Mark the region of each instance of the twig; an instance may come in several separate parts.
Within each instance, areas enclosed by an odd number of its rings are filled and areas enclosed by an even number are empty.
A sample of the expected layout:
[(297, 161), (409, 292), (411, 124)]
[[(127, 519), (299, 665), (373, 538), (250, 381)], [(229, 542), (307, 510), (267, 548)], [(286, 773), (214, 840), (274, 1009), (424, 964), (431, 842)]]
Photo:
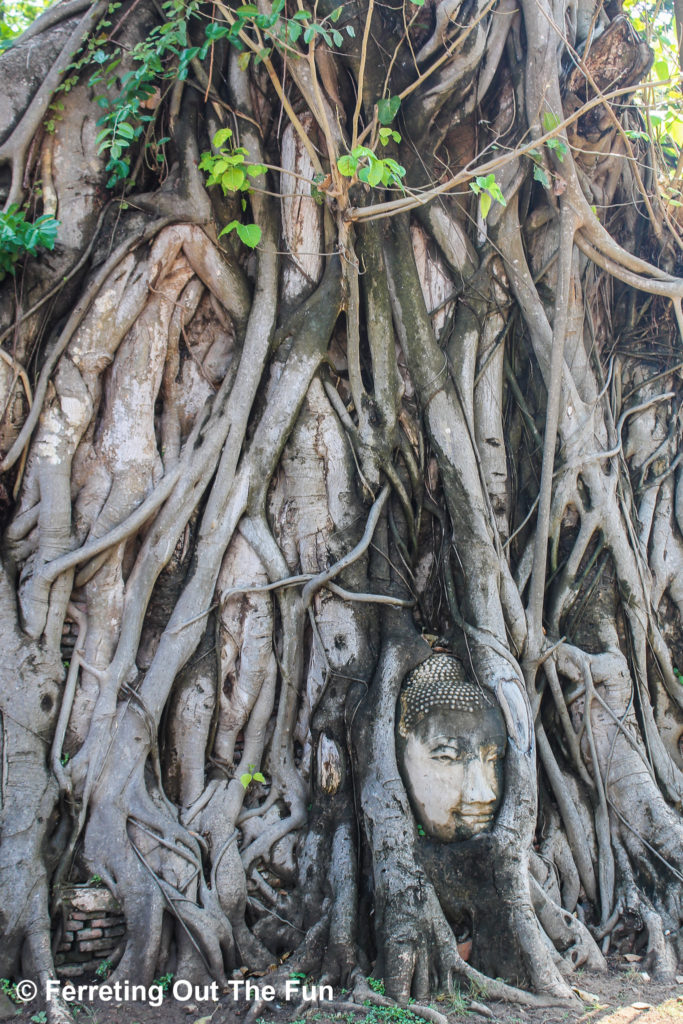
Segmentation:
[(363, 99), (363, 91), (364, 77), (367, 58), (367, 50), (371, 24), (374, 8), (374, 0), (368, 0), (368, 5), (361, 47), (360, 64), (357, 80), (357, 91), (356, 102), (353, 114), (352, 123), (352, 136), (351, 149), (354, 149), (358, 144), (358, 130), (359, 120)]

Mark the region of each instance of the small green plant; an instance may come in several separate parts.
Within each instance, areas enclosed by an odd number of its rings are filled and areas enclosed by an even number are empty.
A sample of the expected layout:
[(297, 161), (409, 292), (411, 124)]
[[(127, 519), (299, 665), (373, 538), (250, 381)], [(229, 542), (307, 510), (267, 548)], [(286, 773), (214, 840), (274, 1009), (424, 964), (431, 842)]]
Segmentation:
[[(248, 767), (248, 771), (241, 774), (240, 777), (240, 781), (244, 788), (246, 789), (252, 781), (259, 783), (265, 784), (267, 780), (263, 774), (259, 771), (255, 771), (255, 766), (251, 763)], [(297, 974), (292, 974), (291, 977), (305, 978), (305, 975)]]
[(291, 980), (296, 980), (305, 981), (307, 976), (305, 972), (290, 972), (289, 976)]
[[(405, 168), (392, 158), (378, 158), (371, 148), (363, 146), (356, 146), (351, 152), (343, 155), (337, 161), (337, 166), (339, 171), (343, 176), (363, 182), (373, 187), (380, 185), (387, 187), (393, 185), (403, 188), (402, 178), (406, 175)], [(389, 133), (383, 141), (388, 142), (393, 133), (388, 129)]]
[[(559, 160), (562, 162), (567, 152), (567, 145), (560, 139), (554, 137), (546, 140), (545, 144), (550, 150), (555, 152)], [(545, 133), (553, 131), (559, 127), (560, 122), (558, 118), (550, 112), (546, 111), (543, 116), (543, 127)]]
[(454, 985), (453, 990), (447, 998), (448, 1006), (450, 1012), (461, 1014), (469, 1013), (469, 1005), (468, 1001), (457, 985)]
[(16, 984), (5, 978), (0, 978), (0, 991), (14, 1002), (19, 1002), (16, 995)]
[[(231, 11), (232, 17), (230, 23), (215, 21), (205, 25), (205, 42), (201, 48), (192, 48), (181, 56), (181, 67), (184, 60), (189, 60), (198, 55), (200, 60), (204, 60), (211, 44), (223, 37), (240, 52), (238, 63), (241, 70), (245, 70), (253, 56), (255, 64), (268, 59), (274, 47), (294, 58), (304, 56), (297, 46), (300, 38), (306, 46), (319, 40), (329, 48), (340, 48), (344, 41), (342, 32), (333, 27), (343, 13), (343, 5), (339, 5), (321, 20), (316, 22), (312, 14), (304, 9), (296, 11), (290, 19), (282, 16), (285, 6), (285, 0), (273, 0), (270, 12), (260, 11), (255, 4), (244, 4)], [(271, 44), (255, 52), (244, 48), (244, 32), (251, 29)], [(353, 25), (346, 25), (344, 30), (349, 38), (356, 36)]]
[(425, 831), (422, 825), (418, 823), (417, 826), (417, 831), (419, 836), (421, 837), (425, 837), (426, 835)]
[(95, 973), (97, 977), (102, 979), (106, 979), (111, 971), (112, 967), (112, 963), (111, 959), (103, 959), (100, 963), (96, 969)]
[(494, 200), (503, 206), (507, 206), (505, 198), (500, 187), (496, 181), (494, 172), (484, 176), (477, 176), (474, 181), (469, 183), (469, 187), (475, 194), (479, 196), (479, 205), (482, 218), (485, 220), (491, 207), (492, 201)]
[(64, 767), (68, 764), (70, 757), (70, 753), (66, 752), (61, 755), (60, 760), (61, 765)]
[(158, 978), (154, 979), (153, 984), (161, 988), (162, 992), (166, 993), (170, 988), (174, 977), (173, 973), (168, 973), (163, 975)]
[[(108, 152), (109, 158), (106, 169), (110, 174), (106, 187), (112, 188), (129, 178), (131, 170), (130, 147), (143, 136), (147, 136), (155, 120), (158, 105), (155, 101), (161, 80), (187, 76), (188, 66), (178, 65), (178, 54), (187, 52), (188, 37), (187, 28), (198, 7), (198, 0), (166, 0), (162, 5), (166, 21), (151, 30), (144, 40), (136, 44), (130, 55), (134, 67), (119, 77), (120, 51), (107, 52), (104, 48), (107, 38), (106, 34), (90, 38), (89, 44), (96, 44), (87, 57), (87, 62), (96, 65), (98, 69), (90, 76), (89, 85), (103, 85), (106, 91), (95, 98), (103, 113), (96, 123), (100, 130), (97, 138), (100, 152)], [(158, 140), (156, 145), (160, 146), (166, 140)], [(115, 88), (119, 90), (115, 95), (111, 95)]]
[(678, 682), (683, 686), (683, 673), (675, 665), (673, 668), (673, 672)]
[(49, 114), (44, 122), (45, 131), (49, 134), (53, 134), (57, 124), (62, 118), (61, 113), (64, 109), (64, 105), (61, 101), (57, 100), (48, 107)]
[(90, 886), (103, 886), (103, 880), (99, 875), (95, 874), (88, 880), (87, 885)]
[(381, 995), (385, 995), (385, 987), (383, 979), (378, 979), (370, 976), (366, 978), (366, 979), (371, 990), (376, 993)]
[(59, 222), (46, 213), (34, 222), (26, 221), (26, 211), (13, 203), (6, 212), (0, 212), (0, 282), (9, 274), (14, 275), (16, 262), (25, 255), (37, 256), (39, 249), (53, 250), (55, 244)]
[(30, 1021), (34, 1024), (46, 1024), (47, 1018), (47, 1014), (45, 1010), (37, 1012), (31, 1016)]
[[(231, 129), (226, 127), (218, 131), (211, 141), (216, 152), (205, 151), (201, 156), (199, 168), (207, 174), (207, 186), (219, 184), (225, 194), (232, 192), (250, 192), (250, 179), (263, 175), (266, 171), (265, 165), (247, 162), (248, 151), (242, 147), (234, 147), (228, 144), (233, 134)], [(234, 219), (220, 231), (219, 237), (235, 229), (242, 242), (250, 248), (255, 248), (261, 240), (261, 228), (255, 224), (243, 224)], [(246, 205), (243, 201), (243, 210)]]
[(408, 1009), (398, 1006), (372, 1006), (361, 1024), (422, 1024), (422, 1020)]

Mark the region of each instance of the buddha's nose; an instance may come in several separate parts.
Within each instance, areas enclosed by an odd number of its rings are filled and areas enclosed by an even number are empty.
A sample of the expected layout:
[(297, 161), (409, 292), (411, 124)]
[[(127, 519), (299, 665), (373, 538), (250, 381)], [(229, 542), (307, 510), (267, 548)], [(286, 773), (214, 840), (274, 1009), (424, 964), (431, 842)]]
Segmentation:
[(465, 772), (463, 788), (465, 800), (469, 803), (487, 805), (495, 801), (496, 795), (491, 782), (488, 778), (484, 763), (479, 758), (470, 761)]

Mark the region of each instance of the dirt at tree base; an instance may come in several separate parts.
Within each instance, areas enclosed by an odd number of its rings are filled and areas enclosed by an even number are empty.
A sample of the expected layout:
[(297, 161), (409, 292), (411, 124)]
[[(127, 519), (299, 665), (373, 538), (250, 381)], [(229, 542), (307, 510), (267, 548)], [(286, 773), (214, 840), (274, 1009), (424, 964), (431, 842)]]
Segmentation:
[[(646, 981), (634, 965), (626, 964), (623, 959), (610, 957), (608, 974), (577, 971), (572, 983), (582, 994), (583, 1005), (579, 1008), (561, 1006), (544, 1008), (522, 1007), (479, 998), (491, 1011), (491, 1017), (462, 1008), (464, 1002), (459, 995), (431, 1001), (428, 1005), (444, 1015), (451, 1024), (472, 1023), (489, 1021), (493, 1024), (634, 1024), (676, 1024), (683, 1021), (683, 984)], [(141, 1003), (113, 1005), (100, 1002), (76, 1007), (75, 1024), (224, 1024), (366, 1024), (415, 1024), (415, 1018), (397, 1007), (358, 1006), (357, 1011), (326, 1011), (323, 1004), (308, 1007), (275, 1001), (258, 1011), (253, 1004), (226, 996), (217, 1003), (183, 1004), (167, 997), (160, 1008)], [(18, 1024), (32, 1024), (37, 1016), (43, 1019), (36, 1000), (6, 1019)], [(335, 998), (344, 1001), (350, 997), (335, 991)]]

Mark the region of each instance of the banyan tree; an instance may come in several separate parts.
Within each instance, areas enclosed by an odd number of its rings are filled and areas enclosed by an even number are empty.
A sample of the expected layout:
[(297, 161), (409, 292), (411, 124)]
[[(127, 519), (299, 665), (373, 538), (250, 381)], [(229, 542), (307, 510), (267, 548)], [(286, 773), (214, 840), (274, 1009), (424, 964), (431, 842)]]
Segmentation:
[[(148, 983), (162, 972), (225, 983), (236, 970), (273, 971), (274, 984), (294, 972), (366, 995), (371, 973), (401, 1003), (474, 980), (492, 996), (537, 1002), (571, 999), (575, 968), (603, 969), (609, 948), (641, 951), (648, 971), (670, 980), (683, 963), (683, 634), (683, 471), (679, 406), (682, 358), (683, 226), (675, 200), (683, 166), (674, 136), (653, 124), (653, 23), (612, 0), (346, 0), (261, 0), (253, 5), (177, 0), (59, 0), (0, 54), (1, 366), (0, 977), (54, 978), (63, 886), (98, 878), (119, 903), (127, 926), (111, 961), (111, 978)], [(671, 23), (666, 4), (650, 15)]]

